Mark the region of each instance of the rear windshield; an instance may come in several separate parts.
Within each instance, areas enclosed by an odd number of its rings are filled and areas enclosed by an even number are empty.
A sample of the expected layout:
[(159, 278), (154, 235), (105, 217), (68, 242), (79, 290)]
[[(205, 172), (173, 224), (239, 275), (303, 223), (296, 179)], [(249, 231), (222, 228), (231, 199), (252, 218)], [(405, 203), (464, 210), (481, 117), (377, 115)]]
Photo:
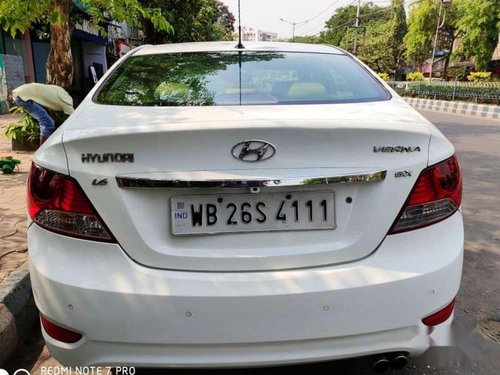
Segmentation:
[(180, 53), (133, 56), (124, 61), (111, 75), (97, 94), (96, 101), (103, 104), (134, 106), (191, 106), (308, 104), (362, 102), (385, 100), (390, 97), (382, 85), (361, 66), (348, 56), (341, 55), (305, 53), (258, 52), (221, 52), (217, 53)]

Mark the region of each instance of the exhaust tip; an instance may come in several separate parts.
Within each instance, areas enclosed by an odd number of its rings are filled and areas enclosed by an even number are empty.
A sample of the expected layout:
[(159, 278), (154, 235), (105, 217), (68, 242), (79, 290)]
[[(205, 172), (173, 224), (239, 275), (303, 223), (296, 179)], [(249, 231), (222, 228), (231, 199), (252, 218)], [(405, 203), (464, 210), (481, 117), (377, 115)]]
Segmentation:
[(377, 355), (367, 358), (370, 363), (372, 371), (376, 373), (383, 373), (388, 370), (390, 366), (390, 362), (385, 355)]
[(406, 355), (403, 355), (401, 354), (394, 357), (391, 364), (393, 368), (397, 369), (401, 369), (405, 368), (408, 362), (408, 359)]
[(372, 370), (376, 373), (382, 373), (386, 372), (389, 368), (390, 363), (389, 362), (387, 359), (383, 358), (376, 361), (372, 366)]

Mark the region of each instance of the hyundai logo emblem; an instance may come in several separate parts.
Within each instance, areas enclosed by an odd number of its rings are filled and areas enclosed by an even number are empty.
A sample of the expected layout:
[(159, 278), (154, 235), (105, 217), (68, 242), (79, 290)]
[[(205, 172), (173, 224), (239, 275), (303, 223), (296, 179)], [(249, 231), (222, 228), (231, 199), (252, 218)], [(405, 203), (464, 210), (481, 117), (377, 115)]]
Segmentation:
[(247, 140), (237, 144), (231, 149), (232, 156), (241, 161), (248, 162), (258, 162), (266, 160), (272, 157), (276, 152), (275, 147), (271, 144), (267, 142), (259, 140)]

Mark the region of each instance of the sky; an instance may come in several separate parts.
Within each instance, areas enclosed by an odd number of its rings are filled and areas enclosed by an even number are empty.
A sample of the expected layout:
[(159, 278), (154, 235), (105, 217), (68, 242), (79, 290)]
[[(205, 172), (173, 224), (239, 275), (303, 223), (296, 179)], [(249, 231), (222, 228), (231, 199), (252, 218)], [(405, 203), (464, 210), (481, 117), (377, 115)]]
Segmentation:
[[(296, 27), (296, 35), (312, 35), (320, 32), (323, 28), (325, 23), (334, 13), (336, 8), (352, 4), (356, 4), (357, 0), (241, 0), (241, 20), (242, 26), (252, 27), (270, 32), (277, 32), (280, 38), (290, 38), (292, 35), (292, 25), (280, 21), (280, 18), (296, 23), (310, 21)], [(220, 0), (224, 3), (229, 6), (230, 11), (236, 16), (235, 29), (238, 25), (237, 16), (237, 8), (238, 0)], [(371, 2), (382, 6), (390, 4), (390, 0), (372, 0)], [(361, 0), (361, 3), (367, 3), (367, 0)]]

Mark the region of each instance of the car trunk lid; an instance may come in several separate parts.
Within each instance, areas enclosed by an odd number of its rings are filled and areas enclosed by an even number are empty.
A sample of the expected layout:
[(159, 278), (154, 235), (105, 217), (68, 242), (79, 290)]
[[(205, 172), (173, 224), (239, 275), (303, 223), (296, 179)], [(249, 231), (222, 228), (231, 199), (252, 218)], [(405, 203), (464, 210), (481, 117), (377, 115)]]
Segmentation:
[[(257, 271), (320, 266), (353, 261), (366, 257), (379, 246), (396, 217), (421, 170), (427, 165), (430, 130), (415, 111), (399, 101), (369, 103), (322, 105), (172, 108), (118, 107), (90, 104), (85, 117), (69, 123), (64, 129), (64, 143), (71, 175), (76, 178), (126, 253), (137, 262), (154, 268), (203, 271)], [(175, 206), (180, 202), (188, 204), (216, 204), (217, 199), (238, 205), (236, 216), (241, 218), (241, 203), (247, 201), (255, 206), (261, 196), (264, 202), (285, 200), (291, 195), (288, 211), (290, 219), (283, 224), (268, 223), (254, 231), (239, 230), (235, 233), (191, 233), (175, 233)], [(325, 227), (305, 228), (303, 223), (292, 224), (294, 196), (304, 204), (300, 212), (306, 212), (309, 199), (319, 204), (325, 199), (334, 211)], [(265, 161), (251, 163), (240, 160), (230, 152), (234, 146), (246, 140), (258, 140), (273, 144), (276, 154)], [(396, 173), (407, 171), (405, 178), (394, 177)], [(276, 218), (278, 211), (268, 216)]]

